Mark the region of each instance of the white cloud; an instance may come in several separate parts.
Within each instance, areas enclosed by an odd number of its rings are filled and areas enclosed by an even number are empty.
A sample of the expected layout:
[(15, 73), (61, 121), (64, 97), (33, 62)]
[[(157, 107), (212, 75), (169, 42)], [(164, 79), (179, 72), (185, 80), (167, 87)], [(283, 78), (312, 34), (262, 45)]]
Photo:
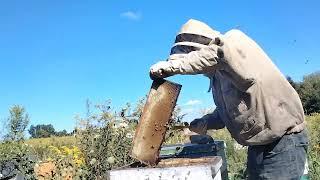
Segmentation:
[(130, 20), (134, 20), (137, 21), (141, 19), (142, 17), (141, 13), (132, 11), (127, 11), (120, 14), (120, 16), (124, 18), (126, 18)]
[(186, 115), (184, 116), (182, 121), (190, 122), (196, 118), (198, 118), (202, 116), (198, 113), (198, 109), (194, 108), (182, 108), (180, 114), (181, 115)]
[(180, 114), (188, 114), (196, 112), (197, 111), (193, 108), (185, 108), (187, 109), (182, 109)]
[(203, 103), (199, 100), (190, 100), (183, 105), (186, 106), (199, 105)]

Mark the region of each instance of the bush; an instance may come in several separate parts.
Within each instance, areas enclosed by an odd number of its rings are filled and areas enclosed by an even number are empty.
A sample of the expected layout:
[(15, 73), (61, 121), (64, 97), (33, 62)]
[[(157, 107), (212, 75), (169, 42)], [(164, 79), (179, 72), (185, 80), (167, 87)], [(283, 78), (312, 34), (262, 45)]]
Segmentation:
[(34, 172), (34, 166), (37, 159), (34, 155), (34, 153), (30, 146), (20, 142), (8, 142), (0, 144), (0, 173), (2, 177), (3, 178), (7, 178), (14, 177), (18, 175), (20, 175), (26, 178), (27, 179), (35, 179)]
[(49, 146), (48, 151), (48, 158), (43, 162), (39, 162), (35, 167), (36, 175), (38, 179), (73, 179), (71, 178), (78, 179), (86, 179), (87, 173), (83, 154), (78, 147), (74, 146), (70, 148), (65, 146), (59, 147)]
[[(94, 106), (94, 109), (90, 109), (89, 103), (87, 103), (88, 111), (86, 118), (78, 118), (79, 122), (79, 126), (76, 137), (79, 142), (79, 146), (85, 157), (85, 162), (87, 166), (88, 179), (106, 179), (106, 172), (111, 169), (119, 168), (128, 166), (136, 161), (130, 157), (132, 142), (137, 123), (141, 115), (144, 103), (144, 99), (141, 99), (133, 109), (131, 112), (131, 105), (127, 104), (119, 113), (113, 111), (111, 107), (111, 102), (108, 101), (101, 105)], [(179, 108), (175, 108), (170, 125), (171, 128), (175, 123), (179, 123), (183, 117), (179, 115)], [(171, 137), (171, 141), (176, 143), (178, 141), (174, 141)]]
[(127, 111), (129, 111), (129, 105), (121, 111), (121, 117), (116, 113), (112, 113), (109, 101), (104, 104), (95, 106), (94, 112), (92, 113), (86, 118), (80, 120), (81, 125), (77, 132), (77, 138), (80, 142), (80, 148), (84, 155), (88, 173), (86, 179), (107, 179), (107, 171), (111, 169), (127, 166), (135, 161), (129, 156), (130, 153), (132, 140), (135, 127), (135, 123), (127, 119)]

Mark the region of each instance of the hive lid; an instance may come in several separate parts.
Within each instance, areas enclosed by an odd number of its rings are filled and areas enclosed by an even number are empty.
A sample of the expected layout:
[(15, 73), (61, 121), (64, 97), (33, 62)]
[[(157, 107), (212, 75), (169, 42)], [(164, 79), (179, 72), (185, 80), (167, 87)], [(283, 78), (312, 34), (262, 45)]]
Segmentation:
[(202, 157), (210, 155), (215, 155), (219, 150), (224, 149), (224, 145), (223, 141), (216, 141), (206, 144), (183, 144), (167, 145), (162, 147), (160, 151), (160, 158), (165, 159), (163, 158), (182, 157)]

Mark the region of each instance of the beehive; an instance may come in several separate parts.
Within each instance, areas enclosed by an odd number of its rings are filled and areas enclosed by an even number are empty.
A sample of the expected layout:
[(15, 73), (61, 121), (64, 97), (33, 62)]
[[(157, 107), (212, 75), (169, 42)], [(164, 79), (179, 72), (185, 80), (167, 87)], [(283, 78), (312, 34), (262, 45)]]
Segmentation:
[(177, 158), (161, 160), (159, 164), (152, 168), (148, 167), (130, 168), (120, 169), (116, 170), (112, 170), (108, 172), (108, 179), (111, 180), (163, 180), (193, 180), (197, 179), (206, 180), (221, 180), (221, 175), (220, 168), (222, 164), (221, 158), (217, 156), (212, 157), (195, 158)]

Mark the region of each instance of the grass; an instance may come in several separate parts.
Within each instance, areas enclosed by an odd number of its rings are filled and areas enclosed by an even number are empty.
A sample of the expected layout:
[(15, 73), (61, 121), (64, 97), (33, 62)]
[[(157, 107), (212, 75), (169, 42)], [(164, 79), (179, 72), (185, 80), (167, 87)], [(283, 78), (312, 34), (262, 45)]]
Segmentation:
[(74, 146), (77, 146), (77, 141), (75, 137), (73, 136), (67, 136), (63, 137), (55, 137), (43, 138), (29, 139), (25, 141), (25, 144), (29, 145), (34, 151), (37, 158), (41, 161), (46, 160), (48, 157), (50, 149), (49, 146), (60, 147), (65, 146), (70, 148)]
[(32, 146), (36, 147), (37, 146), (58, 146), (56, 147), (65, 146), (71, 146), (76, 145), (76, 138), (73, 136), (65, 136), (63, 137), (54, 137), (44, 138), (28, 139), (25, 143)]
[(246, 158), (247, 150), (244, 146), (244, 148), (236, 148), (236, 142), (231, 136), (227, 129), (220, 129), (222, 130), (213, 131), (209, 131), (209, 133), (213, 138), (217, 140), (221, 140), (225, 141), (226, 145), (226, 150), (225, 148), (227, 158), (228, 170), (228, 175), (230, 179), (243, 179), (245, 175), (244, 173), (246, 168)]
[(309, 137), (310, 143), (308, 150), (308, 154), (309, 170), (310, 179), (318, 179), (320, 176), (320, 125), (319, 127), (320, 121), (320, 115), (319, 113), (317, 114), (313, 114), (312, 116), (308, 116), (307, 119), (307, 124)]

